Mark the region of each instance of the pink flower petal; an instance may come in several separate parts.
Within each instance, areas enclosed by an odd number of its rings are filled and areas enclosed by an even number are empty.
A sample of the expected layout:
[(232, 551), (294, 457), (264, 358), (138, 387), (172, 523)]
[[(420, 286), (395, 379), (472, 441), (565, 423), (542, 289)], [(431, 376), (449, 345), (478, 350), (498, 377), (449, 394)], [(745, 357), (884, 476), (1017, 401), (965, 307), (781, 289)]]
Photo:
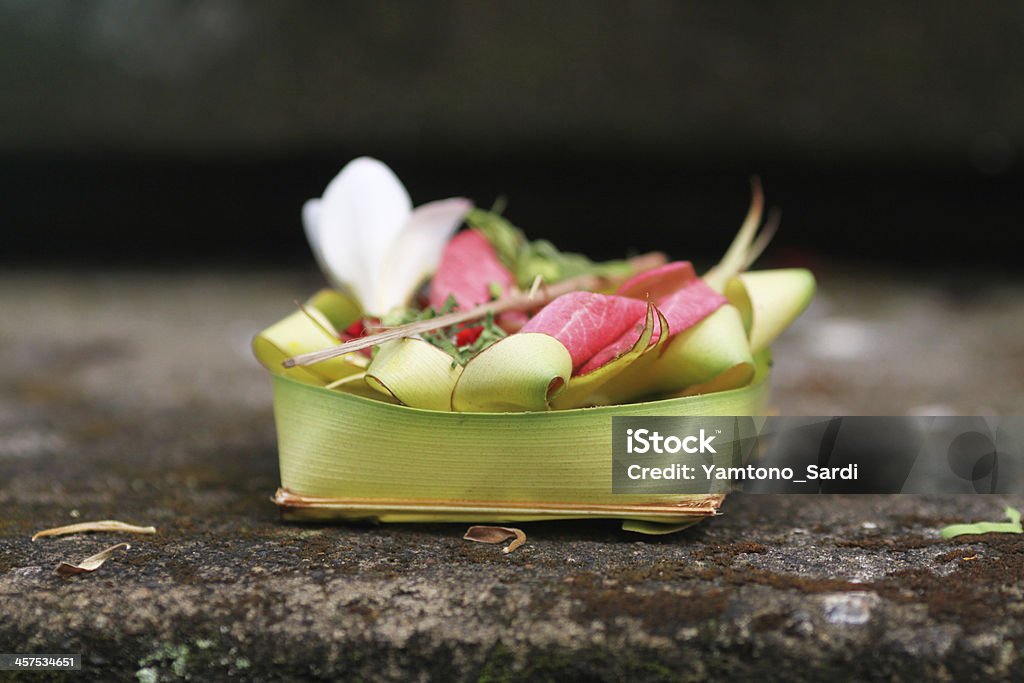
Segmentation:
[(670, 335), (675, 335), (695, 325), (727, 302), (726, 297), (714, 290), (701, 279), (695, 279), (673, 293), (656, 301), (657, 306), (667, 320)]
[[(727, 302), (726, 298), (714, 290), (702, 280), (695, 278), (684, 284), (678, 289), (657, 299), (655, 303), (667, 321), (670, 335), (675, 335), (688, 329), (702, 320)], [(582, 375), (597, 369), (632, 348), (643, 328), (643, 315), (617, 339), (592, 356), (577, 372)], [(651, 343), (659, 340), (661, 332), (660, 327), (656, 327)], [(651, 283), (652, 292), (661, 288), (656, 283)]]
[(468, 230), (458, 234), (447, 244), (430, 288), (430, 305), (436, 309), (443, 307), (449, 295), (453, 295), (459, 307), (464, 309), (488, 302), (491, 298), (491, 283), (496, 283), (505, 292), (515, 283), (514, 275), (503, 265), (494, 249), (485, 237), (474, 231)]
[(675, 292), (687, 284), (698, 279), (691, 263), (687, 261), (676, 261), (637, 274), (625, 281), (615, 293), (617, 295), (646, 300), (657, 301)]
[[(598, 352), (629, 332), (639, 323), (642, 330), (647, 304), (637, 299), (586, 292), (573, 292), (557, 298), (541, 309), (520, 331), (545, 333), (559, 340), (569, 351), (575, 369), (585, 364)], [(639, 332), (632, 335), (634, 344)]]

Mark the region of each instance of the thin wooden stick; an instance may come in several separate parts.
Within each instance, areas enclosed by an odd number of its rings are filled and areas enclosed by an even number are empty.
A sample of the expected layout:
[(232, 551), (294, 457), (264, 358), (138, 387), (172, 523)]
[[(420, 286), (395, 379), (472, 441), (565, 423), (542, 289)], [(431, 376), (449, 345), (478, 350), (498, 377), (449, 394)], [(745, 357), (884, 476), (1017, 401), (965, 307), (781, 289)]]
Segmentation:
[[(550, 286), (543, 287), (540, 292), (528, 293), (516, 291), (495, 301), (483, 304), (466, 311), (459, 311), (395, 327), (382, 332), (352, 340), (330, 348), (298, 355), (283, 361), (282, 365), (286, 368), (311, 365), (393, 340), (408, 337), (484, 317), (489, 313), (495, 314), (508, 310), (535, 310), (561, 295), (574, 291), (593, 290), (605, 285), (614, 284), (619, 278), (580, 275)], [(666, 261), (665, 254), (653, 252), (629, 260), (633, 273), (639, 272), (663, 265)]]

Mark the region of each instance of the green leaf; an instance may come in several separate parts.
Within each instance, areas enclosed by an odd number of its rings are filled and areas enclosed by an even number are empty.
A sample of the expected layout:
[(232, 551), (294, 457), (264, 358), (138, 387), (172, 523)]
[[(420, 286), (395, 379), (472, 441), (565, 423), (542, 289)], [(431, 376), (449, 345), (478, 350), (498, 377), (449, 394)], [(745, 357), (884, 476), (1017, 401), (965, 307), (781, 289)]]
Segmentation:
[(548, 410), (550, 402), (564, 389), (572, 372), (572, 362), (568, 351), (559, 341), (548, 335), (536, 333), (519, 333), (502, 339), (477, 355), (467, 363), (455, 386), (451, 400), (452, 409), (461, 412), (511, 412)]
[(725, 295), (740, 312), (750, 341), (750, 349), (754, 353), (764, 349), (804, 311), (813, 297), (816, 288), (814, 276), (807, 269), (782, 269), (747, 272), (730, 279), (725, 286)]
[(467, 224), (481, 233), (493, 246), (503, 264), (514, 274), (520, 288), (527, 289), (539, 275), (546, 283), (553, 284), (568, 278), (586, 274), (605, 276), (627, 276), (632, 274), (632, 268), (626, 260), (620, 260), (597, 263), (580, 254), (559, 251), (551, 242), (544, 240), (528, 241), (522, 231), (498, 214), (480, 209), (474, 209), (466, 217)]
[(729, 279), (743, 270), (748, 266), (751, 248), (761, 223), (764, 203), (764, 197), (760, 182), (756, 178), (752, 180), (752, 194), (751, 203), (746, 216), (737, 234), (719, 263), (707, 272), (704, 276), (704, 280), (715, 290), (724, 293), (724, 287)]
[(339, 341), (337, 330), (345, 328), (362, 314), (355, 300), (337, 291), (325, 289), (310, 298), (305, 306), (305, 311), (296, 311), (258, 334), (253, 341), (253, 352), (260, 363), (272, 373), (286, 375), (302, 381), (323, 385), (362, 371), (369, 361), (363, 354), (354, 353), (306, 367), (283, 368), (281, 364), (284, 359), (303, 353), (321, 350), (337, 345)]
[(457, 361), (463, 365), (482, 351), (509, 335), (500, 327), (496, 323), (493, 313), (488, 312), (481, 324), (483, 328), (481, 334), (473, 343), (463, 347), (458, 347), (458, 352)]
[(306, 302), (306, 306), (317, 310), (325, 317), (336, 330), (344, 329), (357, 320), (362, 314), (358, 302), (348, 294), (332, 289), (325, 288), (317, 292)]
[[(423, 340), (447, 353), (451, 363), (462, 365), (481, 351), (508, 334), (496, 324), (493, 314), (489, 312), (480, 324), (483, 328), (479, 337), (471, 344), (459, 347), (454, 340), (459, 331), (465, 327), (460, 324), (426, 332), (421, 335)], [(450, 294), (440, 311), (430, 307), (419, 310), (411, 309), (394, 312), (381, 321), (385, 327), (393, 327), (429, 319), (450, 313), (458, 306), (454, 298)]]
[(605, 262), (594, 262), (580, 254), (560, 251), (546, 239), (526, 243), (520, 250), (514, 271), (519, 287), (526, 289), (539, 275), (548, 285), (570, 278), (587, 274), (601, 276), (630, 276), (633, 272), (632, 266), (625, 260), (617, 260)]
[(948, 526), (942, 529), (940, 534), (943, 539), (948, 539), (963, 535), (974, 535), (990, 533), (1010, 533), (1019, 534), (1024, 533), (1024, 528), (1021, 523), (1021, 512), (1013, 507), (1006, 507), (1004, 513), (1010, 522), (983, 522), (971, 524), (960, 524)]
[(450, 355), (421, 339), (405, 338), (381, 344), (366, 372), (366, 383), (386, 395), (392, 396), (403, 404), (412, 407), (444, 411), (450, 410), (452, 391), (462, 371), (462, 366), (453, 363)]
[(677, 524), (631, 520), (624, 520), (621, 525), (621, 528), (626, 531), (648, 535), (666, 535), (679, 532), (692, 526), (696, 523), (696, 520)]
[(381, 318), (381, 325), (385, 327), (395, 327), (410, 323), (431, 319), (438, 316), (450, 313), (457, 307), (457, 302), (453, 296), (449, 295), (439, 310), (432, 307), (427, 307), (422, 309), (410, 308), (393, 310)]
[[(726, 488), (709, 491), (699, 486), (680, 494), (611, 494), (612, 446), (607, 430), (612, 416), (691, 415), (764, 415), (768, 388), (768, 368), (761, 358), (758, 379), (742, 389), (692, 397), (602, 407), (556, 411), (503, 413), (457, 413), (416, 409), (305, 384), (285, 376), (272, 377), (282, 488), (277, 500), (287, 518), (314, 520), (378, 520), (382, 522), (464, 522), (478, 524), (549, 519), (614, 518), (673, 524), (693, 522), (713, 514)], [(708, 457), (699, 454), (692, 457), (694, 465)]]
[(475, 208), (467, 214), (466, 221), (467, 225), (481, 233), (490, 243), (495, 250), (500, 260), (509, 270), (514, 272), (518, 254), (527, 241), (522, 231), (517, 228), (496, 212)]
[(744, 386), (750, 382), (754, 374), (754, 362), (739, 311), (731, 305), (724, 305), (702, 321), (673, 337), (661, 351), (644, 355), (603, 387), (600, 393), (600, 404), (624, 403), (647, 397), (707, 393), (706, 385), (721, 376), (723, 389)]

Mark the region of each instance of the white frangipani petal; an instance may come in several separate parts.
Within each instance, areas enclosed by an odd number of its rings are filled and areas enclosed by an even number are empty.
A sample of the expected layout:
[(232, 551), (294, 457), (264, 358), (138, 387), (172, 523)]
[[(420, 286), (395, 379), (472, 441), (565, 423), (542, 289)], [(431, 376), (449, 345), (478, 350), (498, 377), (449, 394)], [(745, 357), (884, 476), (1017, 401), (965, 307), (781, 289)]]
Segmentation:
[(315, 255), (319, 257), (320, 247), (319, 232), (321, 212), (321, 200), (315, 198), (306, 201), (303, 206), (302, 211), (302, 218), (306, 236)]
[(411, 201), (404, 187), (389, 168), (377, 160), (363, 157), (350, 162), (327, 186), (320, 205), (319, 240), (322, 256), (331, 279), (348, 284), (364, 303), (374, 300), (382, 263), (397, 235), (408, 220), (412, 210)]
[(317, 198), (306, 200), (302, 208), (302, 219), (305, 233), (315, 258), (322, 271), (330, 277), (329, 270), (323, 257), (319, 234), (321, 214), (321, 200)]
[(413, 211), (408, 193), (390, 168), (378, 160), (362, 156), (350, 162), (328, 185), (321, 199), (310, 199), (303, 207), (302, 215), (307, 238), (321, 268), (335, 287), (346, 288), (359, 300), (367, 314), (380, 316), (399, 306), (406, 306), (422, 280), (436, 268), (445, 245), (472, 205), (466, 199), (452, 199), (429, 203)]
[(377, 291), (377, 300), (372, 303), (378, 310), (383, 311), (406, 306), (422, 281), (436, 269), (445, 246), (472, 207), (472, 202), (463, 198), (452, 198), (428, 203), (415, 209), (393, 246), (381, 272), (381, 287)]

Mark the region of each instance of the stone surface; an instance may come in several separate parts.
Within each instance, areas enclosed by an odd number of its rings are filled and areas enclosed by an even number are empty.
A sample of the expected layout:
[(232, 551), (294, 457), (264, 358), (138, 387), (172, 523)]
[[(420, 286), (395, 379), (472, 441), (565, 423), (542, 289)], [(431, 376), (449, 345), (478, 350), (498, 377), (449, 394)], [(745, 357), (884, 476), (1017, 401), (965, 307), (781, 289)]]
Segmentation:
[[(1020, 497), (732, 496), (719, 517), (676, 536), (652, 539), (622, 533), (614, 522), (523, 524), (530, 541), (513, 554), (461, 540), (464, 525), (328, 526), (282, 524), (268, 498), (278, 483), (268, 381), (247, 352), (250, 335), (320, 284), (316, 275), (303, 273), (7, 273), (0, 275), (0, 652), (81, 652), (91, 678), (139, 681), (236, 678), (250, 680), (680, 680), (723, 676), (765, 679), (919, 677), (955, 680), (1024, 678), (1024, 538), (1005, 534), (943, 542), (937, 529), (951, 522), (999, 518), (1004, 504), (1024, 506)], [(781, 413), (832, 414), (1023, 412), (1024, 286), (1010, 282), (979, 283), (965, 276), (899, 281), (869, 272), (826, 274), (816, 305), (777, 346), (774, 404)], [(106, 517), (159, 527), (157, 536), (94, 535), (29, 541), (34, 530)], [(92, 574), (63, 579), (53, 571), (59, 561), (81, 559), (121, 539), (134, 546)]]

